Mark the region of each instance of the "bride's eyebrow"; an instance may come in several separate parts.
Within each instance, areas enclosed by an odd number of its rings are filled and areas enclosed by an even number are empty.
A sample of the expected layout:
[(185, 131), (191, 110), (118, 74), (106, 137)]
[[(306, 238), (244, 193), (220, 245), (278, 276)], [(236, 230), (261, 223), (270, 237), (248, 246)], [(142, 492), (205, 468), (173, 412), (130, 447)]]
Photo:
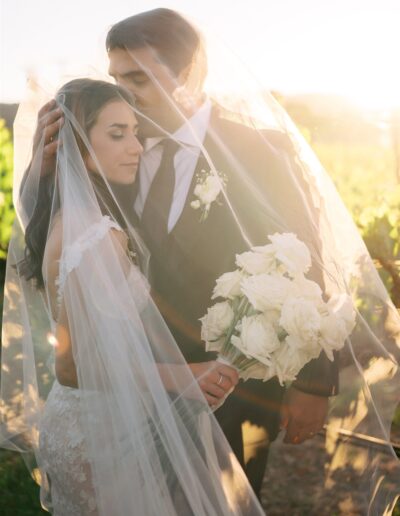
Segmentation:
[[(126, 129), (130, 126), (128, 124), (114, 123), (107, 126), (110, 128)], [(138, 128), (138, 124), (135, 124), (133, 127), (134, 131), (135, 130)]]

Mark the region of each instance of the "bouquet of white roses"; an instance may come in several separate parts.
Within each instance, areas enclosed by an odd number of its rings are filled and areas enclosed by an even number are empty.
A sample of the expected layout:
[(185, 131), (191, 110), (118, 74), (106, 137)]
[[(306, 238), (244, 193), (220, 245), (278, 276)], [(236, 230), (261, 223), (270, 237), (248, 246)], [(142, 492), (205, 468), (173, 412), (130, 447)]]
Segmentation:
[(329, 359), (333, 361), (333, 351), (341, 349), (355, 326), (355, 314), (350, 297), (345, 294), (334, 296), (325, 302), (319, 285), (305, 277), (311, 266), (311, 257), (307, 246), (291, 233), (277, 234), (268, 237), (271, 243), (260, 247), (254, 247), (249, 251), (236, 256), (237, 270), (223, 274), (217, 279), (212, 298), (220, 298), (224, 300), (213, 305), (202, 319), (202, 338), (205, 342), (207, 351), (218, 351), (219, 360), (236, 367), (243, 379), (253, 378), (264, 380), (277, 376), (281, 384), (286, 381), (293, 381), (306, 363), (320, 355), (323, 350)]

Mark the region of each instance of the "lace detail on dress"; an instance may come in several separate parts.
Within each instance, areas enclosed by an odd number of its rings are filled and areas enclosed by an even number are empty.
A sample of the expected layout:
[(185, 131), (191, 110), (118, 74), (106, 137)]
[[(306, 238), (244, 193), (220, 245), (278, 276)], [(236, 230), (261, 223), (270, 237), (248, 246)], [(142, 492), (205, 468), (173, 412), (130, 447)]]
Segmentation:
[(42, 467), (46, 473), (49, 480), (51, 505), (55, 516), (93, 516), (97, 514), (95, 497), (90, 466), (86, 453), (86, 445), (80, 417), (81, 392), (77, 389), (62, 386), (55, 381), (46, 403), (44, 412), (41, 419), (39, 445)]
[(105, 237), (110, 229), (115, 229), (122, 231), (121, 227), (108, 216), (103, 216), (100, 221), (92, 225), (74, 242), (63, 250), (60, 261), (59, 274), (55, 281), (57, 289), (57, 305), (60, 306), (62, 300), (63, 290), (68, 274), (77, 267), (78, 267), (84, 253)]

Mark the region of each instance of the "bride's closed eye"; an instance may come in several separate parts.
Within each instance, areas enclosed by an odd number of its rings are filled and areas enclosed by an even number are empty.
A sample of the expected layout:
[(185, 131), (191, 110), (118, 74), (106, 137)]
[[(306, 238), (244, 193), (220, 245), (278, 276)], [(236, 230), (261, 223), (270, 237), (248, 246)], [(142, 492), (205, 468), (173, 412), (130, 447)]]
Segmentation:
[(110, 137), (114, 140), (120, 140), (125, 136), (121, 133), (117, 134), (110, 134)]

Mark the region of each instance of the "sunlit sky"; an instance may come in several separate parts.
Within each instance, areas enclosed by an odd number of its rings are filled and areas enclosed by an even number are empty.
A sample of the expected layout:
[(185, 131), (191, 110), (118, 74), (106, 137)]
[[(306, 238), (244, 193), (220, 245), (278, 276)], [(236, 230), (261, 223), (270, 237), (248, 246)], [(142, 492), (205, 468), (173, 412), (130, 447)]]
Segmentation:
[(400, 0), (256, 0), (167, 0), (163, 2), (146, 0), (0, 0), (0, 102), (18, 102), (24, 94), (27, 75), (40, 72), (43, 68), (52, 69), (54, 74), (61, 74), (72, 65), (76, 68), (90, 66), (105, 71), (104, 39), (110, 25), (137, 12), (161, 6), (169, 7), (181, 11), (228, 45), (254, 72), (266, 87), (286, 93), (332, 93), (346, 96), (367, 108), (400, 106)]

